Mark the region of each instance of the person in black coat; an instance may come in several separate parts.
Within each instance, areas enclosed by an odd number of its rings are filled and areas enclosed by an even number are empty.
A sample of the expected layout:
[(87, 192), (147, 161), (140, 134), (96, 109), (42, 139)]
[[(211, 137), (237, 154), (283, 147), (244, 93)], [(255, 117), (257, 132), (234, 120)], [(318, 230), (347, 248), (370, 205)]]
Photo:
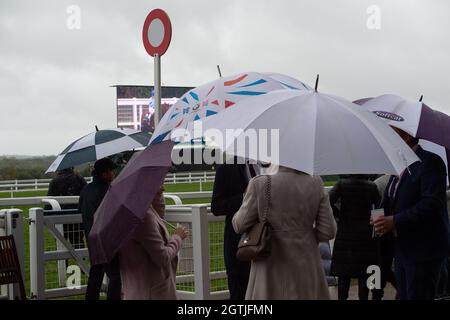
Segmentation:
[[(57, 176), (51, 180), (47, 194), (49, 196), (79, 196), (82, 190), (87, 184), (83, 177), (74, 171), (74, 168), (69, 168), (58, 171)], [(72, 244), (75, 249), (80, 249), (84, 247), (82, 224), (63, 224), (63, 229), (64, 237)], [(77, 209), (77, 204), (61, 204), (61, 210)], [(45, 210), (51, 210), (51, 206), (45, 206)]]
[(329, 193), (330, 200), (337, 222), (338, 228), (333, 250), (333, 254), (331, 268), (331, 274), (338, 277), (338, 300), (347, 300), (351, 278), (357, 278), (359, 283), (359, 290), (358, 292), (360, 300), (367, 300), (369, 291), (366, 282), (368, 277), (367, 270), (368, 266), (377, 264), (377, 250), (376, 243), (372, 237), (372, 228), (370, 224), (371, 207), (379, 205), (380, 197), (377, 187), (373, 182), (369, 181), (367, 176), (359, 175), (346, 176), (339, 180)]
[(216, 170), (211, 206), (211, 210), (214, 215), (225, 215), (224, 244), (224, 257), (228, 280), (228, 284), (231, 300), (244, 300), (248, 282), (250, 270), (250, 263), (241, 261), (236, 258), (237, 247), (241, 236), (234, 231), (232, 224), (232, 218), (242, 205), (243, 197), (249, 181), (252, 176), (256, 175), (252, 166), (251, 173), (248, 168), (252, 165), (240, 164), (224, 164), (218, 166)]
[(394, 128), (406, 143), (414, 150), (421, 161), (416, 162), (409, 166), (399, 177), (392, 176), (386, 188), (383, 206), (386, 215), (373, 221), (376, 231), (380, 235), (392, 233), (394, 237), (394, 251), (395, 271), (398, 287), (399, 296), (401, 300), (431, 300), (435, 298), (437, 283), (441, 267), (450, 251), (449, 234), (449, 223), (446, 199), (446, 167), (441, 158), (435, 154), (424, 150), (418, 145), (418, 140), (401, 130)]
[[(82, 190), (79, 201), (79, 212), (81, 212), (85, 235), (87, 240), (93, 225), (95, 212), (96, 212), (109, 188), (111, 183), (115, 177), (115, 171), (116, 167), (113, 161), (107, 158), (97, 160), (94, 166), (93, 177), (93, 182), (89, 184)], [(109, 279), (107, 295), (108, 300), (121, 300), (121, 281), (118, 257), (114, 257), (110, 263), (106, 264), (91, 265), (86, 292), (85, 300), (98, 300), (103, 280), (105, 272)], [(89, 248), (89, 240), (88, 245)]]

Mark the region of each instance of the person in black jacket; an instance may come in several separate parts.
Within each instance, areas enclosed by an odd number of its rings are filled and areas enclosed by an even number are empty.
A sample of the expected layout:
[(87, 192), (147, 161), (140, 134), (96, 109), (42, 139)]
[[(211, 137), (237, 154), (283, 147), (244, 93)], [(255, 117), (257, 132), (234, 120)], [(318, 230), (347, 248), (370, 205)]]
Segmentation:
[[(93, 182), (89, 184), (82, 190), (79, 202), (79, 210), (82, 214), (82, 218), (85, 234), (87, 240), (93, 225), (95, 212), (101, 203), (111, 183), (115, 177), (115, 165), (113, 161), (107, 158), (97, 160), (94, 166), (93, 177)], [(108, 264), (91, 265), (86, 293), (86, 300), (98, 300), (101, 287), (105, 272), (109, 279), (107, 295), (108, 300), (121, 300), (121, 282), (119, 264), (118, 258), (116, 257)], [(89, 248), (89, 240), (88, 245)]]
[[(87, 184), (83, 177), (74, 171), (74, 168), (69, 168), (58, 171), (57, 176), (51, 180), (47, 195), (50, 196), (79, 196), (82, 190)], [(75, 249), (80, 249), (84, 247), (82, 224), (64, 224), (63, 227), (64, 237), (72, 244)], [(64, 210), (73, 209), (77, 209), (77, 204), (62, 204), (60, 208)], [(45, 209), (50, 210), (51, 206), (46, 206)]]
[(386, 215), (373, 220), (377, 234), (382, 235), (391, 233), (394, 237), (394, 250), (395, 272), (400, 300), (431, 300), (435, 298), (439, 274), (443, 264), (450, 251), (449, 234), (449, 222), (446, 199), (446, 168), (442, 159), (435, 154), (424, 150), (418, 144), (418, 139), (399, 129), (393, 128), (415, 152), (421, 161), (416, 162), (411, 165), (399, 176), (392, 176), (386, 188), (383, 206)]
[(224, 257), (228, 280), (228, 284), (231, 300), (244, 300), (248, 282), (250, 270), (250, 263), (238, 260), (236, 257), (238, 243), (241, 236), (234, 231), (232, 224), (232, 219), (235, 213), (238, 211), (242, 204), (244, 194), (250, 179), (257, 174), (254, 166), (250, 164), (235, 164), (223, 164), (218, 166), (216, 170), (211, 206), (211, 210), (214, 215), (225, 215), (224, 246)]
[(366, 281), (368, 277), (367, 270), (368, 266), (377, 264), (377, 250), (376, 243), (372, 237), (372, 228), (370, 224), (371, 207), (379, 205), (380, 200), (380, 196), (376, 185), (364, 175), (352, 175), (341, 178), (330, 191), (329, 195), (334, 214), (337, 221), (338, 228), (333, 250), (333, 254), (331, 268), (331, 274), (338, 277), (338, 300), (347, 300), (350, 286), (351, 278), (357, 278), (359, 283), (358, 295), (360, 300), (367, 300), (369, 292)]

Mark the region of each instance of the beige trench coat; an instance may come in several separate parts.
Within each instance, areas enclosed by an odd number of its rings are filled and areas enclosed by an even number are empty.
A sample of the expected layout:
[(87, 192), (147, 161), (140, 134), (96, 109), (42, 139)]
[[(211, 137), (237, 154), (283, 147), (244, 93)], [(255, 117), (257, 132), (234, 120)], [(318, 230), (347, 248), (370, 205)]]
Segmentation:
[(147, 213), (143, 223), (139, 227), (136, 231), (134, 236), (119, 252), (121, 278), (122, 282), (122, 291), (124, 300), (173, 300), (177, 299), (175, 282), (178, 259), (177, 254), (181, 247), (182, 240), (178, 235), (170, 236), (164, 222), (161, 217), (164, 215), (164, 200), (160, 192), (156, 197)]
[[(249, 281), (246, 294), (246, 300), (259, 299), (330, 299), (325, 276), (321, 261), (318, 245), (320, 241), (327, 241), (335, 237), (336, 225), (329, 202), (328, 196), (325, 192), (321, 178), (317, 176), (310, 176), (292, 169), (280, 167), (278, 173), (272, 175), (271, 190), (271, 204), (267, 218), (273, 228), (272, 239), (272, 249), (270, 257), (261, 261), (252, 261)], [(267, 181), (267, 176), (262, 175), (253, 178), (250, 182), (241, 207), (233, 219), (233, 227), (237, 233), (243, 233), (260, 219), (266, 205), (265, 188)]]

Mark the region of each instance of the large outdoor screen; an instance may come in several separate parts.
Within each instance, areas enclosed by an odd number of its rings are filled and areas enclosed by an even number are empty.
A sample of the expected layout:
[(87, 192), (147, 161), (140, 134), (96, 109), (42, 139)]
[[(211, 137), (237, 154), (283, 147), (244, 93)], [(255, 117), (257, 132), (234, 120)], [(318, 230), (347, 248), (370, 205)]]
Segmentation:
[[(130, 86), (116, 85), (117, 109), (117, 127), (129, 128), (149, 132), (154, 132), (154, 122), (153, 118), (154, 110), (153, 86)], [(161, 118), (167, 110), (186, 92), (193, 88), (189, 87), (175, 87), (163, 86), (161, 89)]]

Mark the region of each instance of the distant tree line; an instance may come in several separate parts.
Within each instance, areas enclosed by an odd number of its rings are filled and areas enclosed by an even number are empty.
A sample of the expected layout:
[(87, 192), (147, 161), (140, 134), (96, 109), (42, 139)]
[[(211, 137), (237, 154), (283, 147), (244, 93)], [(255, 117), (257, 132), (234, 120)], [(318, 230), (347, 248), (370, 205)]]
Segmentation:
[[(55, 159), (55, 156), (48, 156), (34, 157), (20, 158), (7, 156), (0, 156), (0, 180), (16, 180), (37, 179), (52, 178), (56, 175), (54, 173), (48, 174), (44, 173)], [(91, 172), (91, 168), (87, 165), (75, 168), (77, 169), (75, 170), (83, 176), (90, 176)]]
[[(45, 174), (45, 172), (55, 159), (55, 156), (46, 156), (34, 157), (20, 158), (9, 156), (0, 156), (0, 180), (14, 180), (39, 179), (52, 178), (57, 174), (53, 173)], [(170, 168), (169, 172), (204, 171), (215, 170), (215, 166), (203, 164), (193, 165), (179, 164)], [(120, 154), (112, 157), (113, 161), (117, 163), (120, 171), (131, 156), (131, 153), (124, 157), (125, 154)], [(85, 165), (79, 166), (74, 169), (80, 174), (85, 177), (91, 176), (92, 169), (92, 165)], [(332, 175), (330, 176), (322, 176), (324, 181), (337, 181), (340, 176)]]

